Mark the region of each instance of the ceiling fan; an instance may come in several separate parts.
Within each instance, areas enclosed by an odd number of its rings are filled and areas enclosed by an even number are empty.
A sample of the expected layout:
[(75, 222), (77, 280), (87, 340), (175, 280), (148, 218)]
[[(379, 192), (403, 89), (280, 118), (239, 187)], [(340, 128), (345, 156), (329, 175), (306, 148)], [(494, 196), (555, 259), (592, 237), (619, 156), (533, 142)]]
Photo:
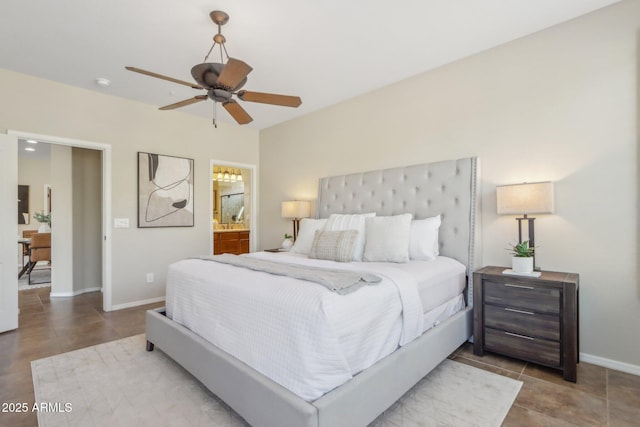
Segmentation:
[[(221, 26), (227, 24), (230, 15), (221, 11), (213, 11), (209, 14), (212, 20), (218, 27), (218, 32), (213, 38), (214, 42), (202, 63), (195, 65), (191, 70), (191, 74), (197, 84), (188, 82), (138, 68), (127, 66), (126, 69), (134, 72), (188, 86), (195, 89), (206, 90), (208, 93), (158, 108), (162, 110), (171, 110), (203, 101), (209, 98), (214, 101), (214, 112), (213, 123), (217, 128), (216, 119), (216, 106), (219, 102), (235, 120), (239, 125), (250, 123), (253, 119), (236, 100), (231, 97), (235, 96), (243, 101), (291, 107), (298, 107), (302, 102), (300, 97), (267, 93), (239, 90), (246, 84), (248, 75), (253, 68), (243, 61), (228, 56), (225, 45), (226, 39), (221, 33)], [(209, 56), (217, 44), (220, 48), (220, 63), (207, 62)], [(223, 52), (227, 60), (224, 64)]]

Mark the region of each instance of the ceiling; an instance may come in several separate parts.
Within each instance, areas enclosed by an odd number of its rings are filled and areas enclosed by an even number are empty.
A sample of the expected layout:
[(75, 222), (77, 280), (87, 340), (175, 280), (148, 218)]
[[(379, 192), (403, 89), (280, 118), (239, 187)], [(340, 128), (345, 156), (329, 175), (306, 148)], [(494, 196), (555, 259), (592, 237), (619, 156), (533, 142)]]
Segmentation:
[[(208, 16), (211, 10), (223, 10), (230, 15), (229, 23), (222, 27), (229, 55), (247, 62), (253, 69), (244, 90), (301, 96), (303, 105), (296, 109), (239, 101), (255, 120), (248, 127), (262, 129), (320, 109), (571, 19), (616, 2), (612, 0), (407, 0), (392, 3), (380, 0), (270, 0), (181, 0), (119, 0), (103, 1), (69, 0), (44, 1), (3, 0), (0, 9), (0, 68), (7, 69), (160, 107), (202, 94), (188, 87), (126, 71), (124, 66), (134, 66), (191, 82), (190, 68), (204, 59), (217, 29)], [(177, 110), (157, 112), (160, 118), (167, 120), (180, 111), (211, 118), (213, 102), (209, 100)], [(234, 122), (223, 108), (218, 108), (218, 121)], [(109, 88), (98, 87), (96, 77), (111, 80)]]

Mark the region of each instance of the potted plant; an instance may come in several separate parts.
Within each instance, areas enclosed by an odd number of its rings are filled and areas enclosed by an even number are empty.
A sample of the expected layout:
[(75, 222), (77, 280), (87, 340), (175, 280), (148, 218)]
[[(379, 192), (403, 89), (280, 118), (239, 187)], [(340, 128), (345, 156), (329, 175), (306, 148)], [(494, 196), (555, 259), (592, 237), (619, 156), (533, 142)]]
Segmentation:
[(535, 248), (529, 246), (529, 240), (513, 245), (507, 250), (513, 255), (512, 260), (512, 270), (516, 273), (527, 274), (533, 272), (533, 264)]
[(51, 213), (46, 214), (45, 215), (43, 211), (39, 212), (35, 212), (33, 216), (36, 221), (37, 221), (41, 224), (38, 230), (39, 233), (43, 233), (50, 232), (51, 230), (50, 226), (51, 220)]
[(286, 233), (284, 235), (284, 239), (281, 246), (283, 247), (281, 248), (287, 251), (290, 250), (293, 245), (293, 243), (292, 236)]

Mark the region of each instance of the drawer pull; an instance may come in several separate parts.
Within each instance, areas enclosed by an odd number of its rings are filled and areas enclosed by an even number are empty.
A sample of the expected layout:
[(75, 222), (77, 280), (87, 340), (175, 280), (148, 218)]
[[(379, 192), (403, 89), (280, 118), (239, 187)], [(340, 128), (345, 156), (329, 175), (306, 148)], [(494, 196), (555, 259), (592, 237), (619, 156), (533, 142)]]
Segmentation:
[(532, 286), (519, 285), (513, 284), (512, 284), (505, 283), (504, 286), (516, 288), (533, 290), (536, 288)]
[(505, 311), (513, 312), (518, 313), (530, 315), (534, 315), (534, 312), (509, 308), (504, 308)]
[(509, 332), (505, 332), (505, 334), (511, 336), (515, 337), (520, 338), (531, 340), (535, 340), (535, 338), (527, 336), (514, 333)]

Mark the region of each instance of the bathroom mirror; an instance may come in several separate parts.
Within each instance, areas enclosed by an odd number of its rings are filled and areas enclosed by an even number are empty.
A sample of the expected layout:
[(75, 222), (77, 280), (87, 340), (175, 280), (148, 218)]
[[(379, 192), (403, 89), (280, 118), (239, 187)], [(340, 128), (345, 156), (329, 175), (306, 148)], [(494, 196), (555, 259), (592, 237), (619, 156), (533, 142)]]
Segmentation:
[(221, 223), (226, 224), (232, 224), (244, 222), (243, 214), (244, 216), (244, 193), (231, 194), (221, 195)]

